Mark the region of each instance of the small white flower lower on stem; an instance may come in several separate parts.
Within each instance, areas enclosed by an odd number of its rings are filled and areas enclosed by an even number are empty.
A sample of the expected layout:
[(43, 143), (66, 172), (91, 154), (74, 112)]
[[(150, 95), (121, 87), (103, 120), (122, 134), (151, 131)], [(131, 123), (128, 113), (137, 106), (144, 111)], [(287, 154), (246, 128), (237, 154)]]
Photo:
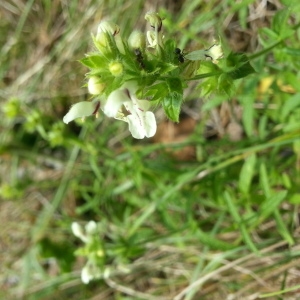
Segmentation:
[(90, 261), (88, 261), (81, 271), (81, 279), (83, 283), (87, 284), (92, 280), (101, 278), (102, 274), (101, 269), (92, 262)]

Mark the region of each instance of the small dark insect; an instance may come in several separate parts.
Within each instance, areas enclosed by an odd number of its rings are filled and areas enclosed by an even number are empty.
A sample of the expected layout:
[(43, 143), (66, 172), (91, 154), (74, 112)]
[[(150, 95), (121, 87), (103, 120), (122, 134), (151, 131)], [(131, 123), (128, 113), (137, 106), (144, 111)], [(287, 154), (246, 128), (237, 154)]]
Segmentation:
[(175, 48), (174, 52), (177, 56), (178, 60), (180, 63), (184, 63), (184, 56), (182, 51), (180, 50), (182, 49), (176, 48)]
[(138, 49), (138, 48), (134, 50), (135, 55), (136, 55), (137, 62), (138, 62), (140, 67), (143, 69), (145, 68), (144, 62), (143, 61), (143, 57), (141, 52), (140, 49)]

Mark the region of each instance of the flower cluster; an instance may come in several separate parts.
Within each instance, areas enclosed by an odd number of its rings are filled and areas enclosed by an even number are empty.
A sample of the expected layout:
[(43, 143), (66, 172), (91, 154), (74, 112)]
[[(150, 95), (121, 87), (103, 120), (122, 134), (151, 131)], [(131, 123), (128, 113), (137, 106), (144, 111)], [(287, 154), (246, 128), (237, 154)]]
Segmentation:
[[(128, 78), (128, 74), (132, 65), (129, 54), (133, 53), (140, 68), (144, 68), (144, 64), (142, 56), (142, 52), (145, 47), (145, 39), (143, 34), (138, 31), (133, 31), (126, 44), (119, 36), (120, 29), (115, 23), (104, 21), (99, 24), (97, 34), (94, 38), (94, 42), (99, 52), (87, 57), (96, 59), (99, 65), (87, 65), (93, 69), (89, 76), (87, 87), (90, 94), (94, 96), (94, 100), (88, 101), (80, 102), (72, 106), (68, 113), (64, 116), (63, 121), (67, 124), (72, 120), (98, 114), (100, 107), (106, 116), (121, 120), (128, 123), (129, 130), (134, 138), (139, 139), (148, 138), (154, 136), (157, 128), (155, 116), (153, 112), (149, 111), (150, 105), (150, 100), (139, 99), (137, 95), (137, 91), (139, 87), (137, 78)], [(154, 47), (160, 44), (161, 37), (158, 31), (160, 32), (162, 21), (155, 13), (156, 19), (153, 21), (151, 16), (147, 16), (151, 22), (151, 26), (154, 26), (154, 36), (148, 33), (149, 39), (149, 46)], [(126, 70), (126, 64), (130, 66)], [(158, 27), (157, 22), (160, 24)]]
[(156, 12), (150, 12), (145, 15), (145, 19), (149, 22), (150, 30), (145, 34), (135, 29), (126, 40), (121, 37), (120, 27), (110, 21), (103, 21), (99, 24), (96, 36), (92, 36), (96, 51), (87, 54), (80, 62), (91, 70), (87, 75), (87, 89), (92, 96), (90, 101), (80, 102), (72, 106), (63, 119), (66, 124), (77, 118), (83, 118), (93, 115), (97, 116), (101, 109), (106, 116), (128, 123), (129, 130), (134, 138), (139, 139), (153, 137), (158, 129), (154, 113), (150, 110), (151, 106), (162, 106), (167, 117), (174, 122), (178, 122), (183, 98), (183, 92), (189, 81), (202, 79), (202, 83), (197, 86), (201, 88), (200, 95), (207, 96), (214, 92), (230, 95), (234, 88), (233, 81), (246, 76), (254, 71), (245, 55), (235, 54), (228, 55), (225, 59), (221, 45), (216, 43), (206, 49), (197, 50), (187, 53), (183, 52), (178, 48), (174, 39), (168, 39), (163, 36), (162, 28), (163, 24), (162, 19)]
[[(129, 126), (129, 130), (134, 138), (138, 139), (142, 139), (145, 137), (153, 137), (157, 129), (154, 113), (148, 110), (150, 106), (149, 101), (138, 99), (136, 95), (137, 83), (133, 81), (128, 81), (119, 88), (110, 93), (110, 95), (100, 103), (98, 100), (90, 102), (80, 102), (72, 106), (68, 113), (64, 116), (63, 122), (68, 123), (76, 118), (89, 116), (98, 113), (100, 105), (105, 115), (127, 122)], [(90, 92), (94, 92), (99, 90), (98, 86), (102, 85), (95, 81), (95, 77), (91, 77), (89, 80), (88, 87)], [(125, 112), (121, 109), (124, 105)]]
[(104, 255), (103, 251), (98, 249), (101, 249), (101, 245), (99, 245), (99, 241), (98, 230), (96, 222), (92, 221), (89, 221), (84, 228), (79, 224), (77, 222), (73, 222), (71, 227), (74, 235), (80, 239), (85, 243), (85, 247), (81, 248), (77, 251), (77, 255), (87, 256), (88, 260), (86, 264), (83, 268), (81, 274), (81, 278), (83, 283), (88, 284), (91, 280), (100, 278), (103, 276), (103, 272), (99, 266), (99, 262)]

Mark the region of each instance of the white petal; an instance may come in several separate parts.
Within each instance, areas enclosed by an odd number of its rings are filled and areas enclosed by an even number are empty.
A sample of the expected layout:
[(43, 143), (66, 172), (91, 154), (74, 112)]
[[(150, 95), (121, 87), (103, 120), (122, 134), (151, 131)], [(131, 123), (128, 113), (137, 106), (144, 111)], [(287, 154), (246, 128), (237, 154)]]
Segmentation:
[(149, 109), (150, 105), (150, 101), (146, 100), (137, 100), (137, 101), (139, 108), (145, 111)]
[(128, 115), (127, 118), (129, 126), (129, 130), (134, 138), (139, 139), (143, 139), (145, 136), (145, 131), (143, 126), (140, 121), (137, 117), (133, 115)]
[(101, 278), (102, 274), (101, 269), (91, 261), (89, 260), (83, 268), (81, 274), (81, 278), (83, 283), (87, 284), (90, 280)]
[(73, 222), (71, 226), (72, 231), (75, 236), (79, 238), (84, 242), (86, 243), (88, 239), (86, 235), (84, 234), (83, 229), (80, 224), (76, 223), (78, 222)]
[(117, 114), (120, 108), (123, 103), (130, 100), (130, 99), (126, 93), (126, 90), (121, 87), (121, 88), (118, 89), (114, 91), (109, 95), (103, 108), (103, 112), (109, 117), (115, 117)]
[(126, 89), (128, 89), (131, 95), (134, 95), (138, 88), (138, 85), (136, 81), (129, 81), (125, 82), (121, 88)]
[(89, 116), (97, 112), (97, 106), (99, 106), (99, 101), (90, 102), (84, 101), (85, 102), (81, 102), (77, 103), (71, 107), (68, 113), (64, 116), (63, 121), (63, 122), (67, 124), (77, 118), (81, 118), (84, 117)]
[(209, 48), (210, 49), (204, 50), (208, 53), (206, 54), (211, 57), (213, 61), (215, 61), (221, 58), (222, 58), (223, 54), (223, 51), (221, 45), (217, 44), (214, 45)]
[(87, 234), (90, 235), (91, 235), (97, 232), (97, 223), (94, 221), (90, 221), (86, 224), (85, 229)]
[(155, 135), (157, 128), (157, 126), (155, 116), (153, 112), (148, 111), (145, 113), (144, 120), (144, 128), (146, 137), (151, 137)]
[(129, 124), (129, 130), (134, 138), (141, 139), (145, 137), (153, 137), (156, 132), (157, 127), (156, 123), (155, 116), (152, 112), (146, 110), (150, 105), (149, 101), (145, 100), (139, 100), (132, 97), (132, 101), (129, 101), (124, 104), (125, 107), (131, 114), (127, 116), (127, 121)]
[(93, 277), (90, 272), (89, 269), (89, 267), (88, 262), (83, 268), (81, 272), (81, 279), (83, 283), (88, 284), (91, 279), (92, 281)]

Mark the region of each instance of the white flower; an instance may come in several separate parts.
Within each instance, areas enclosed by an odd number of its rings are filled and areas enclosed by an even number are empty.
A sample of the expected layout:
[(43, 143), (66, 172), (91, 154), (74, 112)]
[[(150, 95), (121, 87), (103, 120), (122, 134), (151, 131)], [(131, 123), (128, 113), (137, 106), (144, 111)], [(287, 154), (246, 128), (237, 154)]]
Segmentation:
[(161, 31), (162, 27), (162, 20), (160, 16), (155, 12), (148, 12), (147, 14), (146, 12), (145, 18), (150, 24), (150, 26), (155, 30), (153, 31), (148, 31), (147, 34), (147, 38), (149, 45), (148, 47), (152, 47), (153, 48), (158, 47), (159, 52), (160, 51), (158, 46), (162, 46), (162, 42), (163, 36)]
[(88, 261), (81, 271), (81, 278), (83, 283), (88, 284), (91, 280), (101, 278), (102, 274), (101, 269), (91, 261)]
[(89, 221), (86, 225), (85, 228), (86, 232), (88, 235), (92, 235), (96, 233), (97, 233), (97, 224), (96, 222), (92, 220), (93, 221)]
[(83, 118), (94, 114), (95, 115), (96, 115), (98, 111), (100, 106), (100, 102), (98, 101), (89, 102), (87, 101), (83, 101), (85, 102), (81, 102), (77, 103), (71, 107), (68, 113), (64, 116), (63, 121), (63, 122), (67, 124), (77, 118)]
[(74, 235), (79, 238), (85, 243), (87, 243), (91, 241), (94, 234), (97, 233), (97, 223), (94, 221), (89, 221), (85, 226), (85, 231), (83, 228), (79, 223), (75, 222), (72, 223), (71, 228)]
[[(112, 92), (104, 102), (104, 106), (102, 108), (103, 112), (109, 117), (113, 117), (120, 120), (127, 122), (129, 126), (129, 130), (134, 138), (139, 139), (148, 138), (154, 136), (156, 132), (157, 126), (154, 113), (148, 110), (150, 106), (150, 102), (147, 100), (140, 100), (136, 98), (137, 84), (134, 82), (127, 82), (118, 89)], [(97, 114), (100, 106), (100, 101), (86, 102), (80, 102), (72, 106), (68, 113), (64, 116), (63, 121), (67, 124), (77, 118), (81, 118)], [(123, 104), (126, 110), (125, 115), (122, 110), (122, 109)]]
[[(145, 100), (138, 100), (135, 94), (137, 89), (137, 85), (133, 82), (127, 82), (121, 87), (110, 94), (103, 108), (104, 113), (108, 116), (127, 122), (129, 125), (129, 130), (134, 138), (138, 139), (142, 139), (145, 137), (152, 137), (156, 132), (157, 127), (155, 117), (153, 112), (147, 111), (149, 109), (150, 105), (149, 101)], [(121, 108), (123, 104), (128, 114), (124, 114)]]
[(88, 239), (86, 235), (83, 230), (82, 226), (78, 223), (77, 222), (73, 222), (71, 226), (72, 231), (75, 236), (79, 238), (85, 243), (89, 240)]
[(217, 63), (218, 59), (222, 58), (223, 56), (223, 52), (222, 48), (220, 44), (213, 44), (209, 49), (205, 50), (205, 56), (210, 57), (214, 63)]

